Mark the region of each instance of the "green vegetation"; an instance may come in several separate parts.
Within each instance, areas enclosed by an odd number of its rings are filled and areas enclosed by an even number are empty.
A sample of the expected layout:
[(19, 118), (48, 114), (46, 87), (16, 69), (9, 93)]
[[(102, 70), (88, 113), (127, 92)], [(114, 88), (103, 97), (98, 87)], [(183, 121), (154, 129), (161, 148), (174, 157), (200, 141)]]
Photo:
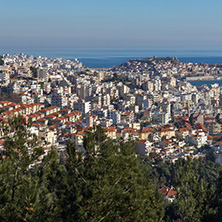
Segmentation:
[[(32, 173), (30, 166), (35, 163), (35, 160), (43, 153), (42, 149), (38, 147), (38, 144), (36, 136), (31, 134), (28, 129), (30, 127), (30, 123), (26, 123), (26, 121), (22, 116), (11, 120), (9, 120), (9, 125), (3, 125), (4, 134), (8, 135), (10, 133), (14, 132), (13, 137), (6, 136), (5, 141), (4, 145), (6, 153), (6, 157), (0, 159), (0, 221), (25, 221), (34, 210), (33, 205), (35, 205), (37, 199), (39, 184), (40, 182), (38, 176)], [(28, 152), (30, 147), (32, 147), (32, 153)]]
[(125, 80), (120, 76), (119, 77), (117, 73), (114, 73), (112, 77), (113, 78), (106, 79), (101, 82), (123, 82), (124, 84)]
[[(71, 141), (67, 145), (66, 152), (59, 153), (53, 148), (48, 154), (43, 156), (43, 150), (39, 145), (36, 136), (31, 134), (29, 130), (31, 123), (26, 121), (22, 116), (10, 120), (2, 128), (5, 134), (5, 150), (0, 159), (0, 221), (97, 221), (199, 221), (221, 221), (222, 203), (222, 181), (221, 166), (206, 159), (186, 160), (180, 159), (174, 164), (168, 162), (164, 163), (157, 155), (152, 155), (152, 158), (141, 158), (136, 155), (136, 145), (134, 141), (122, 142), (114, 142), (107, 138), (102, 128), (98, 126), (88, 131), (84, 138), (84, 153), (77, 149)], [(158, 189), (164, 185), (174, 186), (177, 192), (177, 196), (173, 202), (166, 201)], [(38, 164), (41, 159), (42, 163)]]
[(191, 160), (190, 157), (188, 160), (180, 159), (174, 164), (168, 162), (164, 163), (160, 159), (156, 158), (155, 163), (152, 163), (152, 168), (149, 161), (145, 161), (150, 165), (149, 177), (154, 183), (157, 188), (167, 185), (169, 188), (172, 184), (178, 192), (175, 201), (172, 203), (168, 203), (168, 206), (164, 209), (166, 209), (165, 218), (169, 218), (173, 221), (179, 219), (182, 221), (220, 221), (218, 215), (221, 202), (218, 198), (217, 191), (218, 187), (222, 187), (217, 185), (222, 171), (222, 166), (213, 162), (203, 158)]
[(9, 93), (11, 94), (7, 93), (0, 93), (0, 101), (8, 101), (18, 103), (22, 102), (21, 101), (21, 99), (19, 95), (14, 93)]
[(31, 66), (30, 69), (30, 70), (32, 73), (34, 78), (37, 78), (37, 68)]
[(4, 61), (2, 56), (0, 56), (0, 65), (4, 65)]

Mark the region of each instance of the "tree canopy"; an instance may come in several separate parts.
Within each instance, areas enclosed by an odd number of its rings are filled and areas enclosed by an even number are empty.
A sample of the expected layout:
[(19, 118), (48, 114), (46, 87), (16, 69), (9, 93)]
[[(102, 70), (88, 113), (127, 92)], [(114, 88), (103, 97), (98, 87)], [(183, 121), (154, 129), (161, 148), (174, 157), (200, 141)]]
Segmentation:
[[(39, 145), (37, 137), (31, 134), (30, 128), (31, 123), (21, 116), (11, 119), (5, 124), (1, 126), (4, 133), (4, 150), (0, 159), (0, 221), (103, 221), (220, 221), (222, 205), (222, 182), (221, 166), (206, 159), (189, 160), (180, 159), (174, 164), (167, 162), (165, 163), (156, 157), (156, 162), (150, 158), (142, 158), (136, 154), (136, 143), (132, 141), (123, 142), (113, 141), (106, 136), (101, 126), (96, 126), (85, 133), (83, 146), (85, 151), (77, 149), (72, 141), (67, 144), (66, 151), (58, 153), (55, 146), (47, 155)], [(159, 190), (163, 185), (174, 186), (177, 194), (173, 203), (165, 200)]]

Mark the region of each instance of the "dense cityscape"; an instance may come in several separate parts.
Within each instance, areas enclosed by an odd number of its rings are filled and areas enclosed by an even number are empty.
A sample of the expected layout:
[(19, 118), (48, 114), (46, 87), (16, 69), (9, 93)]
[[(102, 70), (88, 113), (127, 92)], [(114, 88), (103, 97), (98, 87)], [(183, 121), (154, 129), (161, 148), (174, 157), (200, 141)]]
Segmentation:
[(1, 2), (0, 11), (1, 16), (0, 47), (0, 222), (222, 222), (222, 40), (221, 15), (222, 1), (193, 0), (181, 1), (140, 1), (126, 0), (116, 1), (89, 0), (75, 1), (33, 1), (21, 0)]
[(138, 152), (142, 155), (157, 154), (165, 161), (172, 161), (192, 155), (196, 157), (204, 155), (199, 149), (205, 145), (211, 146), (218, 155), (222, 147), (221, 136), (221, 123), (222, 119), (221, 112), (222, 100), (221, 87), (217, 84), (196, 87), (186, 80), (195, 79), (219, 78), (222, 72), (222, 67), (218, 65), (187, 63), (180, 62), (175, 58), (159, 58), (133, 59), (119, 66), (105, 69), (90, 69), (77, 60), (65, 60), (61, 58), (49, 58), (28, 56), (22, 54), (3, 55), (0, 70), (0, 78), (1, 82), (0, 89), (1, 94), (15, 95), (11, 101), (4, 100), (0, 102), (1, 121), (18, 114), (24, 115), (33, 122), (32, 129), (41, 140), (46, 153), (53, 145), (62, 150), (68, 140), (73, 140), (78, 148), (82, 149), (84, 132), (94, 125), (101, 125), (105, 130), (107, 135), (114, 140), (124, 140), (132, 139), (137, 142)]
[[(220, 217), (220, 195), (216, 195), (217, 189), (209, 186), (218, 187), (222, 161), (222, 136), (221, 131), (222, 117), (221, 113), (222, 103), (222, 88), (217, 84), (196, 86), (192, 85), (192, 80), (219, 80), (222, 73), (222, 66), (217, 64), (191, 63), (180, 62), (177, 58), (162, 58), (156, 57), (141, 59), (132, 59), (118, 66), (107, 68), (90, 69), (76, 59), (70, 60), (59, 58), (36, 57), (20, 54), (4, 54), (0, 59), (0, 121), (1, 125), (0, 138), (2, 181), (1, 188), (9, 193), (20, 195), (21, 191), (18, 181), (24, 182), (29, 177), (26, 171), (28, 166), (33, 181), (42, 176), (37, 172), (42, 172), (43, 177), (39, 180), (34, 200), (26, 200), (24, 213), (13, 214), (22, 200), (20, 196), (13, 209), (14, 199), (2, 201), (2, 221), (25, 220), (30, 217), (30, 221), (43, 221), (46, 216), (50, 220), (56, 217), (61, 218), (55, 221), (109, 221), (112, 217), (115, 222), (128, 214), (128, 206), (132, 204), (133, 213), (128, 215), (124, 221), (147, 221), (144, 217), (155, 211), (151, 221), (194, 221), (190, 218), (198, 217), (197, 221), (205, 221)], [(143, 207), (137, 205), (137, 197), (133, 203), (126, 204), (127, 209), (123, 208), (116, 214), (112, 212), (123, 200), (120, 195), (139, 195), (147, 191), (151, 180), (155, 189), (147, 197), (156, 199), (147, 212), (137, 213), (136, 208), (140, 212)], [(115, 206), (106, 209), (105, 202), (111, 204), (113, 200), (108, 201), (107, 193), (102, 191), (107, 185), (111, 190), (118, 184), (122, 177), (117, 179), (118, 173), (128, 175), (127, 179), (113, 195), (117, 202)], [(144, 183), (140, 193), (140, 182), (134, 182), (132, 174), (136, 177), (140, 175)], [(98, 196), (101, 201), (101, 212), (94, 201)], [(14, 177), (14, 182), (7, 178), (6, 174), (11, 170)], [(35, 149), (37, 144), (44, 151), (36, 156)], [(4, 184), (11, 184), (12, 191), (8, 191)], [(74, 164), (77, 173), (72, 174), (72, 168), (70, 164)], [(78, 192), (82, 193), (78, 199), (70, 196), (74, 194), (78, 196)], [(199, 192), (206, 193), (198, 200)], [(63, 173), (58, 169), (62, 166), (66, 169)], [(46, 213), (40, 213), (43, 208), (47, 208)], [(146, 175), (141, 172), (143, 168), (147, 171)], [(28, 192), (27, 185), (21, 188)], [(99, 169), (98, 160), (103, 168)], [(46, 200), (46, 205), (39, 206)], [(61, 204), (68, 204), (67, 209)], [(127, 157), (123, 162), (122, 155)], [(57, 165), (52, 161), (60, 161)], [(188, 178), (186, 170), (191, 174)], [(90, 190), (91, 195), (84, 190)], [(189, 193), (192, 189), (192, 199)], [(94, 171), (99, 174), (93, 176)], [(64, 192), (71, 192), (60, 196)], [(17, 173), (21, 168), (21, 174)], [(203, 188), (197, 188), (202, 184)], [(39, 195), (43, 191), (44, 196)], [(94, 193), (93, 189), (98, 190)]]

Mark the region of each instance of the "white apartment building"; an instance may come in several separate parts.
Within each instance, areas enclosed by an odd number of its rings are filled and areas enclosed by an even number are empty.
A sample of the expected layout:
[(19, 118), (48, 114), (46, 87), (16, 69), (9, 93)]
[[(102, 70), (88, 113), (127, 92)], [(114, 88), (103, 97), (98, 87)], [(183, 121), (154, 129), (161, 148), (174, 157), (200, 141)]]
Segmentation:
[(58, 90), (57, 90), (53, 92), (51, 99), (51, 105), (54, 106), (58, 106), (62, 108), (66, 107), (68, 103), (67, 97), (61, 92)]
[(74, 110), (76, 110), (81, 111), (84, 115), (92, 113), (91, 112), (91, 102), (89, 101), (86, 102), (84, 99), (78, 99), (78, 101), (76, 102), (74, 102), (73, 106)]
[(169, 114), (166, 112), (156, 112), (158, 113), (154, 113), (152, 116), (153, 121), (156, 121), (165, 125), (166, 124), (168, 123), (170, 119), (169, 118)]
[(193, 145), (197, 146), (199, 148), (207, 143), (207, 135), (203, 132), (196, 134), (191, 134), (186, 137), (186, 142)]

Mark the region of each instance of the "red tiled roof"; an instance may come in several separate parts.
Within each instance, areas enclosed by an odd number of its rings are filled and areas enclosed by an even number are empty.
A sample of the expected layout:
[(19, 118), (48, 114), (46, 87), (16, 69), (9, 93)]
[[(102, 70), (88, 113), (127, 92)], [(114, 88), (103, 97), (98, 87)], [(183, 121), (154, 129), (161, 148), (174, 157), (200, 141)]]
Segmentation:
[(189, 121), (189, 118), (186, 116), (178, 116), (174, 118), (178, 120)]
[(214, 122), (205, 122), (205, 125), (213, 125), (217, 123)]
[(207, 130), (204, 126), (203, 124), (199, 123), (198, 123), (195, 125), (196, 129), (201, 129), (205, 132), (207, 132)]
[(63, 117), (59, 117), (53, 120), (51, 121), (60, 121), (66, 119)]
[(178, 193), (174, 190), (166, 186), (165, 186), (160, 189), (160, 190), (164, 196), (172, 196), (177, 194)]
[(163, 142), (169, 145), (170, 143), (171, 145), (171, 142), (166, 140), (163, 141)]
[(84, 131), (80, 131), (75, 134), (80, 135), (82, 135), (86, 133)]
[(167, 128), (160, 128), (162, 129), (158, 130), (158, 132), (164, 132), (175, 131), (173, 129)]
[(48, 128), (51, 129), (55, 129), (58, 128), (54, 125), (52, 125)]
[(69, 125), (73, 123), (70, 121), (65, 122), (66, 125)]
[(212, 136), (208, 135), (207, 138), (208, 140), (212, 140), (214, 138)]
[(122, 131), (122, 133), (128, 133), (137, 134), (137, 132), (132, 128), (124, 128)]
[(47, 119), (43, 118), (41, 118), (37, 120), (38, 122), (43, 121), (47, 121)]
[(190, 124), (186, 122), (184, 123), (184, 127), (188, 129), (190, 132), (192, 129), (192, 128)]
[(43, 126), (42, 125), (37, 123), (33, 123), (32, 126), (37, 127)]
[(42, 146), (43, 150), (47, 151), (45, 150), (51, 150), (51, 148), (43, 147)]
[(141, 131), (141, 133), (144, 133), (155, 132), (155, 130), (151, 128), (147, 127), (143, 127)]
[(177, 131), (181, 132), (188, 131), (188, 129), (186, 128), (181, 128)]
[(207, 120), (215, 120), (215, 118), (210, 116), (205, 116), (204, 119)]
[(145, 140), (139, 140), (138, 143), (145, 143), (147, 141)]
[(108, 132), (116, 132), (117, 129), (114, 127), (111, 126), (109, 127), (104, 128), (105, 131)]

